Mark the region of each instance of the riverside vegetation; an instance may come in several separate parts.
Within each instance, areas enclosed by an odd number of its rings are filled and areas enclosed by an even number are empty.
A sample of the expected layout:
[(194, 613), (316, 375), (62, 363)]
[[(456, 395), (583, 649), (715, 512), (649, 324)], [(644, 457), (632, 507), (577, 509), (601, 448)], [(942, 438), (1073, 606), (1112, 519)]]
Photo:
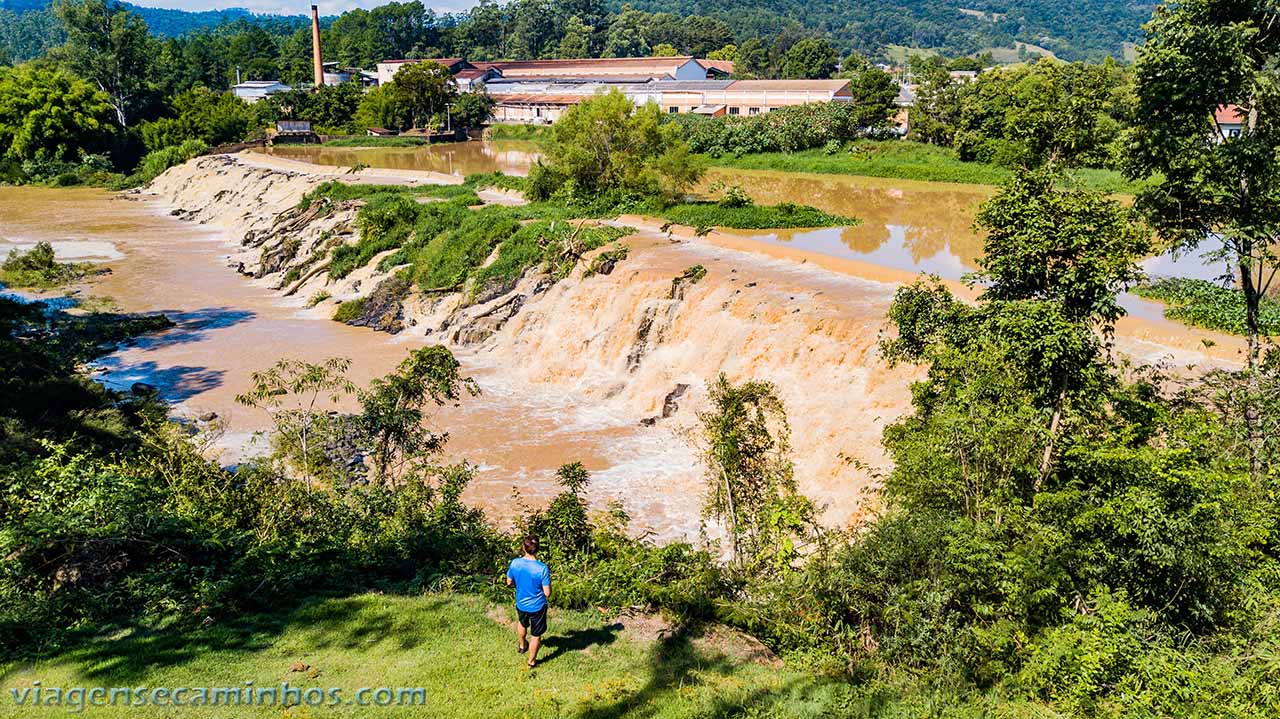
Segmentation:
[[(898, 290), (881, 350), (887, 361), (923, 364), (909, 415), (887, 427), (883, 440), (894, 461), (874, 499), (878, 511), (848, 530), (817, 527), (814, 505), (796, 491), (785, 408), (769, 383), (718, 378), (699, 417), (706, 522), (724, 532), (723, 542), (654, 544), (628, 535), (624, 504), (593, 513), (583, 497), (591, 477), (576, 463), (560, 469), (561, 494), (545, 507), (520, 509), (515, 527), (504, 532), (459, 499), (473, 468), (439, 461), (448, 435), (423, 429), (435, 406), (467, 400), (473, 389), (448, 349), (414, 349), (397, 370), (361, 389), (346, 379), (343, 359), (316, 364), (285, 360), (258, 373), (239, 401), (268, 410), (276, 421), (268, 454), (229, 471), (203, 458), (200, 444), (144, 396), (123, 397), (91, 384), (76, 368), (95, 342), (78, 342), (60, 314), (1, 301), (5, 489), (0, 537), (0, 631), (10, 676), (31, 676), (27, 661), (67, 678), (86, 661), (112, 663), (104, 677), (153, 684), (203, 671), (279, 676), (260, 646), (304, 654), (317, 638), (304, 624), (363, 634), (362, 623), (450, 625), (440, 645), (406, 637), (330, 647), (327, 673), (371, 661), (390, 667), (377, 675), (419, 685), (398, 663), (409, 656), (432, 661), (442, 694), (509, 680), (489, 669), (457, 682), (441, 650), (474, 651), (499, 637), (484, 607), (506, 597), (496, 578), (519, 532), (537, 531), (558, 574), (553, 606), (564, 613), (564, 656), (537, 670), (558, 696), (521, 705), (530, 714), (701, 716), (762, 712), (782, 716), (982, 716), (1011, 713), (1098, 716), (1262, 716), (1280, 713), (1273, 663), (1280, 606), (1274, 442), (1265, 443), (1254, 475), (1243, 406), (1245, 380), (1267, 386), (1260, 416), (1274, 423), (1280, 367), (1270, 358), (1254, 376), (1220, 371), (1178, 382), (1117, 360), (1106, 344), (1120, 310), (1116, 294), (1133, 284), (1152, 239), (1133, 211), (1095, 192), (1062, 188), (1052, 168), (1020, 173), (981, 209), (983, 295), (971, 306), (928, 279)], [(778, 672), (707, 655), (694, 638), (714, 635), (719, 624), (750, 632), (787, 661)], [(675, 631), (651, 647), (612, 641), (607, 617), (632, 606), (660, 613)], [(175, 650), (168, 660), (135, 664), (163, 646)], [(548, 165), (566, 184), (575, 164)], [(343, 396), (355, 400), (351, 411), (329, 410)], [(484, 713), (484, 700), (459, 715)]]

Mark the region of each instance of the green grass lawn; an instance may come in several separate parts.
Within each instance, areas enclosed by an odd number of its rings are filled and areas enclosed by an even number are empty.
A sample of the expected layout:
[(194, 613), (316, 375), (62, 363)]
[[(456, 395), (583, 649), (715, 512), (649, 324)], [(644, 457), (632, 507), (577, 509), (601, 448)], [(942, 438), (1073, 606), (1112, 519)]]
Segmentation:
[[(128, 630), (104, 637), (37, 663), (0, 665), (0, 716), (56, 716), (70, 713), (67, 707), (18, 708), (11, 693), (39, 682), (46, 691), (52, 687), (240, 687), (250, 680), (258, 688), (279, 687), (283, 681), (301, 690), (341, 688), (338, 706), (185, 707), (85, 707), (79, 715), (93, 717), (161, 716), (204, 717), (252, 716), (293, 717), (349, 716), (476, 717), (705, 717), (742, 714), (745, 708), (770, 716), (823, 717), (841, 694), (837, 685), (795, 670), (745, 661), (704, 641), (619, 626), (592, 612), (553, 610), (539, 666), (530, 671), (515, 651), (513, 631), (502, 623), (514, 620), (514, 611), (473, 595), (431, 594), (416, 597), (373, 595), (313, 601), (287, 614), (225, 620), (199, 631)], [(426, 688), (426, 705), (372, 708), (345, 704), (362, 687)]]
[[(829, 154), (820, 149), (789, 153), (765, 153), (709, 158), (713, 166), (745, 169), (828, 174), (844, 174), (938, 182), (996, 185), (1003, 183), (1013, 174), (1011, 170), (991, 164), (961, 161), (953, 149), (901, 140), (855, 142), (850, 150)], [(1127, 180), (1121, 173), (1111, 170), (1084, 168), (1071, 172), (1071, 180), (1080, 187), (1118, 194), (1133, 194), (1144, 185)]]

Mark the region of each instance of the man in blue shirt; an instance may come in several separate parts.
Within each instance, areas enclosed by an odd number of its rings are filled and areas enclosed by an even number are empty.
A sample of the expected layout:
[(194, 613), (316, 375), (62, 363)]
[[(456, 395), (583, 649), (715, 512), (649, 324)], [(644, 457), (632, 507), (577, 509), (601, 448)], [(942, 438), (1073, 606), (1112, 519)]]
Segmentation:
[[(523, 537), (522, 544), (524, 555), (511, 561), (506, 574), (507, 585), (515, 587), (517, 612), (519, 620), (517, 632), (519, 654), (528, 653), (528, 667), (535, 666), (541, 639), (547, 627), (547, 603), (551, 590), (549, 566), (535, 558), (539, 547), (538, 539), (532, 535)], [(531, 635), (526, 648), (526, 634)]]

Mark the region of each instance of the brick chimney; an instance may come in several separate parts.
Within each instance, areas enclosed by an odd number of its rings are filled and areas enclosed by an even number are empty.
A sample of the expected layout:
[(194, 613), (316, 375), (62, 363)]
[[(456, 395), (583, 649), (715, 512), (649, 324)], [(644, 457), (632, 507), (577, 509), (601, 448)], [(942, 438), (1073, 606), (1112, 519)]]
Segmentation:
[(312, 33), (312, 41), (314, 72), (314, 85), (318, 88), (324, 84), (324, 72), (321, 52), (320, 31), (317, 5), (311, 5)]

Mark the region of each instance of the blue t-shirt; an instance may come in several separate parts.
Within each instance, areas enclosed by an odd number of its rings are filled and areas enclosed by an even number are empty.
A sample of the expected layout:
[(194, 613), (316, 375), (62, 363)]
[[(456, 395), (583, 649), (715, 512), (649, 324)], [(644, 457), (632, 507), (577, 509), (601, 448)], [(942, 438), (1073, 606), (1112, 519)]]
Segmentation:
[(513, 581), (516, 592), (516, 606), (518, 610), (528, 612), (540, 611), (547, 603), (542, 587), (550, 587), (550, 573), (547, 565), (539, 561), (519, 557), (512, 560), (507, 571), (507, 577)]

